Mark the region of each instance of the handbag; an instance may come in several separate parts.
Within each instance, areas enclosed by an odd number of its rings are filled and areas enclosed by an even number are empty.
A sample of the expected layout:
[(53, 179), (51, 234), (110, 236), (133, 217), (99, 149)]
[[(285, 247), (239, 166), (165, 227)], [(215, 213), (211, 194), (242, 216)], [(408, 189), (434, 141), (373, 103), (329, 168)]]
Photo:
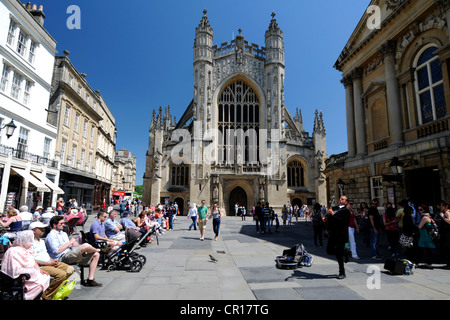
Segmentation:
[(428, 231), (432, 240), (435, 241), (440, 239), (440, 236), (438, 227), (436, 223), (432, 218), (431, 220), (430, 225), (430, 229), (429, 227)]
[(405, 248), (409, 248), (413, 246), (413, 237), (406, 236), (405, 234), (401, 234), (399, 241), (400, 245)]
[(74, 289), (77, 282), (77, 279), (74, 279), (74, 280), (70, 282), (67, 280), (64, 281), (63, 284), (59, 287), (57, 291), (53, 296), (52, 300), (64, 300), (73, 290)]

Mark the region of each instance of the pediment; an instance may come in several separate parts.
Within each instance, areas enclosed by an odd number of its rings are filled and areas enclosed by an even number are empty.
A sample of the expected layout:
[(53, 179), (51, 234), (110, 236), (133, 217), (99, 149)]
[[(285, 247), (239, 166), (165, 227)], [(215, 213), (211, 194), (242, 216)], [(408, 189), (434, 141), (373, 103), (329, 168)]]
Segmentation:
[(372, 0), (368, 6), (367, 9), (371, 6), (375, 6), (379, 8), (379, 28), (376, 27), (375, 20), (376, 11), (366, 10), (363, 14), (359, 22), (341, 53), (334, 67), (338, 70), (342, 71), (342, 67), (346, 60), (356, 51), (371, 39), (378, 32), (385, 21), (391, 17), (393, 12), (397, 10), (404, 4), (408, 2), (408, 0)]
[(386, 86), (386, 85), (385, 81), (372, 81), (362, 95), (362, 99), (364, 99), (373, 94), (381, 90), (384, 90)]

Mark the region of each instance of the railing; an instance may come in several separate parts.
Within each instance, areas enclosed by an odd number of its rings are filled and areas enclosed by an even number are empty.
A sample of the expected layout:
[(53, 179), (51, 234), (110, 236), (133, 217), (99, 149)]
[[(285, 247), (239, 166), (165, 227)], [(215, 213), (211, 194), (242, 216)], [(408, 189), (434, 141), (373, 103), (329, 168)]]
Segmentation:
[[(237, 50), (236, 47), (236, 40), (232, 40), (231, 43), (226, 42), (222, 43), (219, 48), (217, 45), (213, 46), (214, 57), (219, 57), (219, 56), (234, 52)], [(253, 55), (257, 58), (263, 60), (266, 58), (266, 51), (264, 47), (260, 48), (257, 44), (249, 44), (248, 41), (244, 41), (244, 48), (245, 52), (247, 52)]]
[(387, 140), (384, 140), (374, 143), (374, 151), (376, 151), (380, 150), (385, 149), (388, 147), (388, 142)]
[(3, 145), (0, 145), (0, 155), (4, 155), (7, 156), (11, 155), (14, 158), (20, 159), (32, 162), (37, 164), (41, 164), (47, 166), (45, 167), (57, 168), (58, 164), (57, 160), (53, 160), (37, 155), (18, 149), (17, 149)]
[(417, 135), (418, 139), (426, 137), (437, 134), (443, 132), (448, 131), (449, 129), (448, 119), (444, 119), (442, 120), (436, 121), (429, 124), (424, 125), (417, 129)]

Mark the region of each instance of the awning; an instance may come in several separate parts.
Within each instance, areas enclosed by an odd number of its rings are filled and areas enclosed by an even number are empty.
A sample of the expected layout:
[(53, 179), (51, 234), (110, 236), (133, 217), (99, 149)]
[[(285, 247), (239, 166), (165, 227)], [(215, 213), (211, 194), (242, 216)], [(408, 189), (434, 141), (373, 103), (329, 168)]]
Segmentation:
[(64, 192), (57, 184), (53, 182), (44, 175), (44, 174), (32, 171), (31, 173), (43, 183), (48, 187), (53, 190), (54, 193), (59, 195), (60, 194), (64, 194)]
[(38, 192), (51, 192), (51, 190), (43, 183), (29, 173), (28, 173), (23, 169), (12, 167), (12, 170), (16, 172), (16, 173), (20, 175), (27, 181), (36, 187)]

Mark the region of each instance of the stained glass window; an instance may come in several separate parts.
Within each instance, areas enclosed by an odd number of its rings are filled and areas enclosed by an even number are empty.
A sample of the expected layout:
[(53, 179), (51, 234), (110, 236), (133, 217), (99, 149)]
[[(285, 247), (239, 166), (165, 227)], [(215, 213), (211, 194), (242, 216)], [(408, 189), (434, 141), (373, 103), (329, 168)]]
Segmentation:
[(218, 137), (219, 145), (218, 159), (220, 164), (255, 164), (259, 162), (259, 101), (254, 89), (243, 81), (239, 80), (232, 83), (225, 88), (219, 96), (218, 107), (218, 128), (220, 137)]
[(288, 182), (288, 187), (292, 188), (305, 186), (304, 175), (304, 169), (302, 165), (299, 161), (293, 161), (288, 164), (287, 168), (288, 174), (287, 172)]

